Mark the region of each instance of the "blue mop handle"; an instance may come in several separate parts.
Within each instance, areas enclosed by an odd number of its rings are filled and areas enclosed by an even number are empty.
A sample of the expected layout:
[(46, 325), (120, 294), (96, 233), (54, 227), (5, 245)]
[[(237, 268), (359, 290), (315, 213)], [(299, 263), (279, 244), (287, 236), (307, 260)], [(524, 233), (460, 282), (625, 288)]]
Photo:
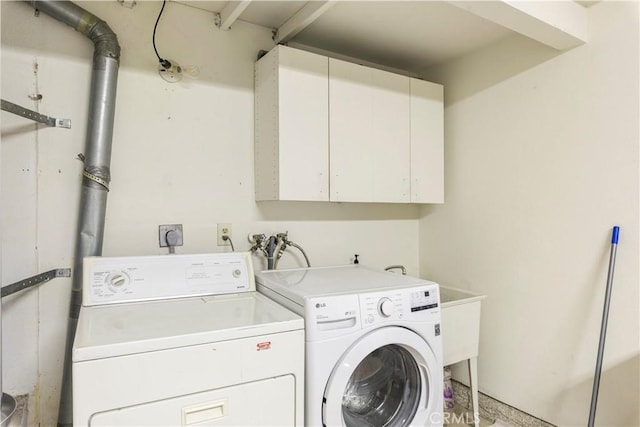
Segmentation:
[(619, 226), (614, 226), (612, 232), (611, 247), (604, 305), (603, 312), (600, 335), (596, 365), (588, 423), (588, 427), (594, 427), (600, 380), (602, 368), (607, 328), (608, 318), (614, 273), (616, 256), (619, 234)]
[(614, 244), (618, 244), (619, 232), (619, 226), (614, 226), (612, 232), (612, 236), (611, 243)]

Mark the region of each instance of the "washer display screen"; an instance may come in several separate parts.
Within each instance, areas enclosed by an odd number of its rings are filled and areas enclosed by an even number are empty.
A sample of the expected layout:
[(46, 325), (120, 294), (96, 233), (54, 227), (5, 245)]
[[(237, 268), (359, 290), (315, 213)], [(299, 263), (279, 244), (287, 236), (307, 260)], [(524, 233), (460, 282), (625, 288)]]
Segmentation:
[(421, 378), (419, 368), (415, 360), (407, 350), (400, 346), (392, 344), (377, 349), (364, 358), (356, 368), (347, 383), (342, 400), (342, 412), (345, 425), (349, 427), (376, 426), (406, 426), (410, 425), (416, 413), (421, 395)]
[(411, 293), (411, 312), (416, 312), (430, 309), (438, 307), (437, 293), (432, 292), (428, 291), (420, 291)]

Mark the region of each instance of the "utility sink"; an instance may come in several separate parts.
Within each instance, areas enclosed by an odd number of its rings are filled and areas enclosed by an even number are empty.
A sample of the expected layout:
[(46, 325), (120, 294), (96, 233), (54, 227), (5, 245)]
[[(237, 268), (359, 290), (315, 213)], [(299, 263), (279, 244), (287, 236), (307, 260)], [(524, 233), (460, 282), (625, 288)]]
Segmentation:
[(473, 293), (469, 291), (440, 286), (440, 292), (444, 362), (445, 366), (478, 356), (481, 302), (486, 296)]
[(478, 395), (477, 362), (479, 347), (479, 337), (481, 302), (486, 296), (459, 289), (440, 286), (441, 318), (441, 326), (443, 341), (443, 364), (446, 366), (466, 360), (468, 365), (471, 390), (472, 404), (474, 415), (474, 426), (479, 427), (479, 404)]

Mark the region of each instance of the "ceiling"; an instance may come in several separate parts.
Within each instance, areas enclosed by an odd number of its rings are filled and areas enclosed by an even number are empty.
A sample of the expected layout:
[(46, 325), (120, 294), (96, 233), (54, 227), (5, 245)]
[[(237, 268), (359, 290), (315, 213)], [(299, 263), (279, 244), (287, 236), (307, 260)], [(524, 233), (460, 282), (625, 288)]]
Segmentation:
[(244, 7), (237, 10), (239, 20), (277, 30), (299, 11), (311, 3), (332, 3), (326, 10), (287, 41), (292, 45), (301, 45), (387, 67), (412, 73), (419, 73), (431, 66), (445, 62), (493, 43), (513, 33), (507, 28), (444, 1), (427, 0), (417, 1), (339, 1), (333, 2), (275, 1), (229, 2), (225, 1), (171, 0), (193, 7), (217, 13), (244, 3)]

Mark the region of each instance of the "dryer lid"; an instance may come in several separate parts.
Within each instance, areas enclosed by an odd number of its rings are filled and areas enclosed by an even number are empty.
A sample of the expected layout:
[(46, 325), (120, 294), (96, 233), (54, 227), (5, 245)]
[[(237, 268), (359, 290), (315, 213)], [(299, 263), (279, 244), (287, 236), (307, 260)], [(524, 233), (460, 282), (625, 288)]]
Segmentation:
[(74, 362), (189, 346), (304, 329), (304, 322), (302, 318), (266, 297), (256, 292), (240, 294), (190, 298), (98, 306), (82, 307), (75, 338), (72, 357)]

